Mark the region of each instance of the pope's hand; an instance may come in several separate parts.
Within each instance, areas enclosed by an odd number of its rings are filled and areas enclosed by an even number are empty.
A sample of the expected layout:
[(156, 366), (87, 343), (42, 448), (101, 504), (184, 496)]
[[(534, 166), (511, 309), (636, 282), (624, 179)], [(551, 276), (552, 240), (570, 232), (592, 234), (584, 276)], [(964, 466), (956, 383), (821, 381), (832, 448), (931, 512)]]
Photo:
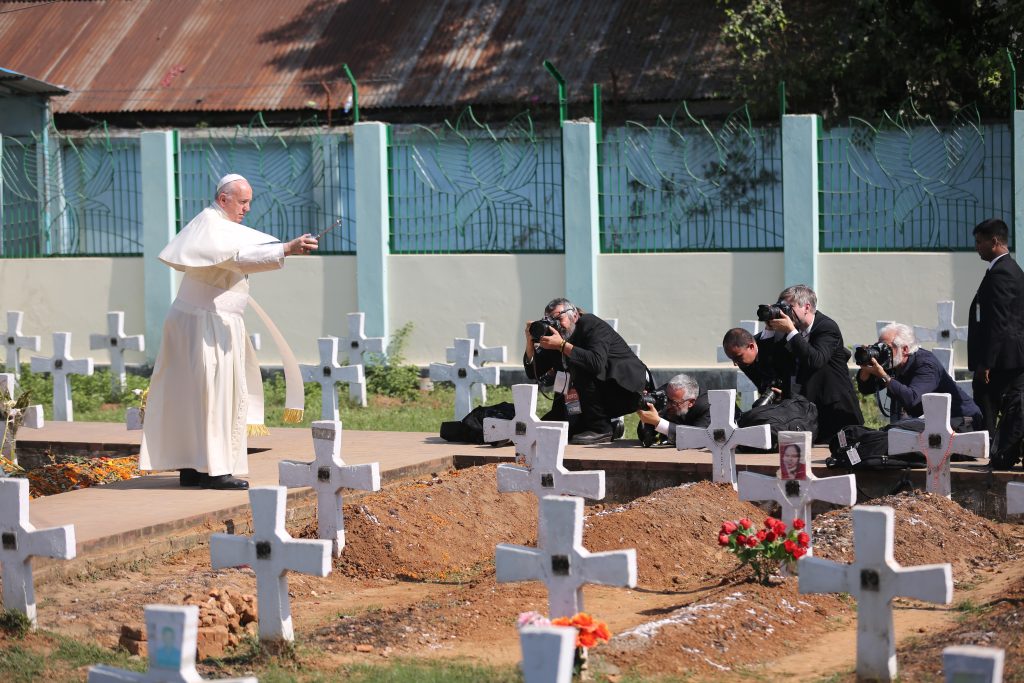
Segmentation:
[(285, 255), (301, 255), (308, 254), (313, 251), (318, 249), (318, 240), (312, 234), (307, 233), (286, 243), (285, 248)]

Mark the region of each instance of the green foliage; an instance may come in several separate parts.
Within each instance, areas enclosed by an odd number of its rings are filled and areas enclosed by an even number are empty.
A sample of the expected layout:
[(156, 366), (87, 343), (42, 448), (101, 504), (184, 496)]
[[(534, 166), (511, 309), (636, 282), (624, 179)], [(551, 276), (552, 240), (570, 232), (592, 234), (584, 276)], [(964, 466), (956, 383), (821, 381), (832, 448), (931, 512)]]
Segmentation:
[(32, 683), (38, 680), (43, 680), (42, 675), (46, 668), (46, 657), (42, 654), (17, 645), (6, 649), (0, 649), (0, 679), (8, 683)]
[(23, 638), (31, 629), (31, 623), (27, 616), (21, 612), (13, 610), (4, 610), (0, 615), (0, 629), (6, 633), (17, 638)]
[(494, 667), (456, 662), (439, 662), (424, 663), (409, 661), (398, 661), (385, 666), (364, 664), (353, 665), (348, 669), (345, 680), (352, 683), (514, 683), (522, 679), (514, 666)]
[(72, 669), (77, 669), (97, 664), (104, 664), (123, 669), (138, 671), (143, 671), (147, 668), (143, 660), (131, 659), (125, 650), (111, 650), (94, 644), (82, 642), (73, 638), (57, 635), (58, 643), (57, 650), (52, 656), (65, 664)]
[[(129, 406), (138, 406), (138, 398), (130, 392), (134, 389), (147, 389), (150, 379), (137, 375), (127, 374), (127, 390), (118, 394), (111, 393), (111, 376), (108, 370), (98, 370), (91, 376), (72, 376), (70, 380), (74, 404), (75, 420), (82, 421), (119, 422), (124, 421), (125, 409)], [(20, 377), (18, 381), (18, 392), (31, 394), (32, 401), (43, 406), (45, 420), (53, 420), (52, 413), (53, 380), (48, 373), (33, 373), (28, 364), (22, 364)]]
[(418, 392), (419, 368), (413, 365), (405, 364), (404, 350), (413, 328), (413, 322), (408, 322), (392, 334), (386, 353), (382, 356), (375, 354), (374, 363), (365, 368), (368, 394), (394, 397), (409, 400), (414, 398)]

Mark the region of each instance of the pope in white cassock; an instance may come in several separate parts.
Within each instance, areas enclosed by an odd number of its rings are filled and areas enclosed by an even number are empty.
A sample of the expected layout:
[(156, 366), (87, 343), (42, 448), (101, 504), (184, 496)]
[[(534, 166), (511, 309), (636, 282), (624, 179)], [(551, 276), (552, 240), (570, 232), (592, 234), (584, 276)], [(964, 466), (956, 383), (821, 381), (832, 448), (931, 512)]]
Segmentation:
[(262, 318), (281, 353), (286, 377), (286, 421), (301, 421), (303, 402), (302, 383), (295, 360), (276, 327), (249, 296), (248, 274), (282, 268), (285, 256), (309, 253), (318, 248), (317, 240), (307, 233), (285, 244), (271, 235), (240, 225), (251, 206), (252, 188), (241, 175), (231, 174), (219, 180), (214, 203), (192, 220), (158, 255), (161, 261), (185, 274), (166, 320), (146, 403), (140, 459), (140, 470), (179, 470), (180, 485), (219, 489), (247, 489), (248, 482), (235, 476), (248, 473), (247, 436), (251, 433), (267, 433), (263, 421), (263, 391), (260, 370), (241, 315), (249, 305)]

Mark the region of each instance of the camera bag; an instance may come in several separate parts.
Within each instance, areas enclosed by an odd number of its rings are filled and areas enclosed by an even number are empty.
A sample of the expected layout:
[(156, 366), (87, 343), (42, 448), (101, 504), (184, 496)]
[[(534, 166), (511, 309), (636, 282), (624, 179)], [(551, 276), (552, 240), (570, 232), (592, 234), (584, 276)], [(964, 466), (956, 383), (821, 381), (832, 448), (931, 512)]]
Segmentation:
[[(888, 430), (877, 430), (858, 425), (851, 425), (844, 428), (830, 439), (829, 444), (831, 455), (826, 461), (826, 467), (857, 470), (905, 469), (926, 467), (927, 463), (925, 456), (921, 452), (901, 453), (896, 456), (888, 456)], [(851, 450), (856, 451), (855, 462), (851, 462)]]
[(769, 452), (776, 449), (778, 444), (778, 432), (783, 431), (807, 431), (813, 433), (817, 431), (818, 413), (816, 405), (800, 394), (781, 400), (777, 403), (767, 404), (753, 408), (738, 417), (736, 426), (743, 427), (768, 424), (770, 428), (771, 436), (771, 448), (767, 450), (741, 447), (741, 452)]
[[(460, 421), (450, 421), (442, 422), (440, 429), (440, 437), (450, 442), (484, 444), (483, 422), (485, 418), (496, 418), (510, 420), (515, 417), (515, 405), (507, 401), (490, 406), (480, 406), (474, 409)], [(492, 446), (502, 446), (511, 443), (508, 439), (500, 442), (493, 442)]]

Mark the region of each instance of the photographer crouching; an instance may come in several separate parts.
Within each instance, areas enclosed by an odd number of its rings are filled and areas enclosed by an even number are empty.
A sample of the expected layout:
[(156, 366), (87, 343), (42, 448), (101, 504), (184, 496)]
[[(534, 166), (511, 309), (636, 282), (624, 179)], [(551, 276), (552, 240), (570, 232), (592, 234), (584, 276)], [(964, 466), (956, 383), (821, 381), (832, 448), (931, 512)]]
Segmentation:
[(641, 396), (648, 384), (648, 369), (631, 350), (621, 336), (599, 317), (581, 311), (566, 298), (556, 298), (546, 305), (544, 319), (525, 323), (526, 349), (523, 362), (526, 375), (540, 383), (552, 385), (556, 395), (551, 410), (540, 419), (547, 421), (568, 421), (570, 443), (582, 445), (605, 443), (622, 436), (623, 424), (619, 417), (637, 410)]
[(707, 428), (711, 422), (710, 405), (706, 392), (700, 391), (697, 381), (685, 374), (680, 374), (673, 377), (664, 385), (654, 392), (644, 394), (641, 398), (642, 408), (636, 411), (640, 421), (637, 427), (637, 435), (643, 447), (649, 447), (658, 442), (675, 443), (675, 425), (682, 425)]
[(980, 409), (970, 396), (960, 388), (931, 351), (919, 347), (912, 329), (905, 324), (893, 323), (882, 328), (876, 344), (856, 347), (854, 359), (860, 369), (857, 375), (857, 387), (862, 394), (869, 394), (886, 389), (891, 401), (890, 410), (890, 421), (895, 422), (908, 417), (921, 417), (923, 413), (922, 396), (927, 393), (945, 393), (951, 396), (951, 423), (954, 428), (961, 425), (983, 425), (983, 420)]

